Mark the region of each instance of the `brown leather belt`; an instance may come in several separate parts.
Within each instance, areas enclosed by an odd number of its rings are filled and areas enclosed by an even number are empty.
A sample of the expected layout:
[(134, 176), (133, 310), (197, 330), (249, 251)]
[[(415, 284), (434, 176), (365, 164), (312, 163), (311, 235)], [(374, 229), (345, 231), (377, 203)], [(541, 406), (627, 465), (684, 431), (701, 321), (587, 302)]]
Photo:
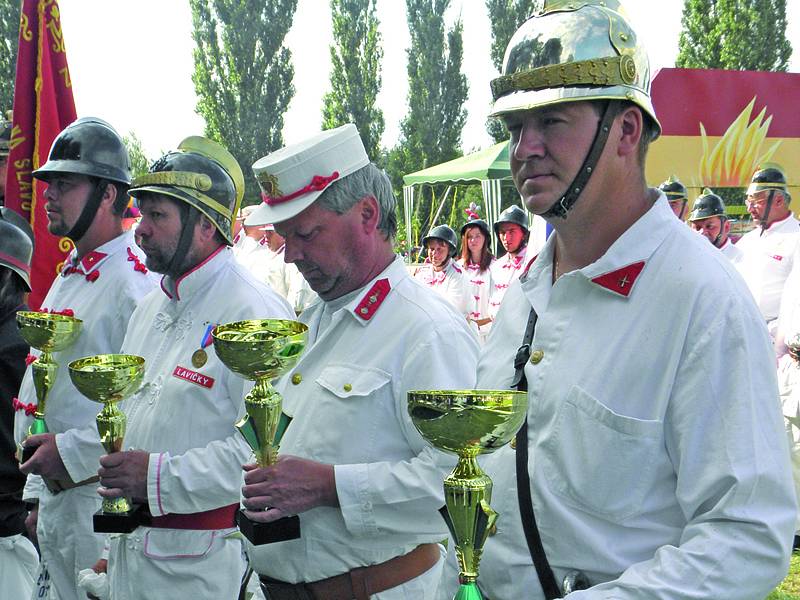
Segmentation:
[(421, 575), (433, 567), (440, 558), (439, 545), (434, 543), (427, 543), (419, 546), (407, 554), (393, 558), (385, 562), (369, 566), (356, 568), (348, 572), (315, 582), (291, 584), (272, 579), (264, 576), (260, 576), (261, 584), (267, 600), (368, 600), (370, 596), (403, 584)]
[(74, 482), (70, 479), (64, 480), (58, 480), (42, 477), (43, 481), (50, 492), (54, 495), (67, 490), (72, 489), (93, 483), (99, 482), (99, 476), (94, 476), (79, 482)]

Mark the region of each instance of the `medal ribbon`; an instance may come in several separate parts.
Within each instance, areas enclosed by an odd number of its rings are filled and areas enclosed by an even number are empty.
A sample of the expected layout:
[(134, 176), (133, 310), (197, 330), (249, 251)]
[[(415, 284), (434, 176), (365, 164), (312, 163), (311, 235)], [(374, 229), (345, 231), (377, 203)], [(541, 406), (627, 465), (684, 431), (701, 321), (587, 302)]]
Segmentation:
[(206, 329), (201, 339), (200, 345), (200, 349), (203, 349), (209, 346), (212, 342), (212, 332), (216, 325), (217, 324), (209, 324)]

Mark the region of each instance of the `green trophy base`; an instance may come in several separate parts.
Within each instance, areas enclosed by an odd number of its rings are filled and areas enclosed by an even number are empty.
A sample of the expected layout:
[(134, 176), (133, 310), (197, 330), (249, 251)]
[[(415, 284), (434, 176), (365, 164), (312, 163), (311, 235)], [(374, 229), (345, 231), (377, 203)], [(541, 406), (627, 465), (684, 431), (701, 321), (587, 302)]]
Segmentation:
[(285, 517), (269, 523), (264, 523), (253, 521), (247, 517), (241, 509), (236, 512), (236, 522), (242, 534), (255, 546), (296, 539), (300, 538), (300, 521), (298, 516)]
[(94, 513), (93, 518), (93, 530), (97, 533), (119, 533), (126, 534), (130, 533), (140, 526), (146, 524), (149, 518), (149, 514), (144, 504), (134, 504), (129, 511), (121, 513), (113, 513), (100, 510)]
[(476, 583), (474, 582), (461, 584), (453, 600), (483, 600), (483, 597)]

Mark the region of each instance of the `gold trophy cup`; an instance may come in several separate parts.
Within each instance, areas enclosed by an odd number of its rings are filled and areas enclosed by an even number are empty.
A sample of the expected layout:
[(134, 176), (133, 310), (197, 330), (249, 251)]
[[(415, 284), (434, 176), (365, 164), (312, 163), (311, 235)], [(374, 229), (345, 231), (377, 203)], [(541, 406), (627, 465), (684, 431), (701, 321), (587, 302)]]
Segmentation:
[[(215, 353), (227, 368), (244, 378), (255, 381), (255, 385), (245, 398), (246, 416), (235, 425), (254, 452), (257, 464), (262, 467), (274, 464), (277, 459), (278, 445), (289, 419), (282, 411), (282, 398), (271, 384), (271, 380), (289, 371), (297, 362), (307, 344), (307, 326), (296, 321), (267, 319), (241, 321), (217, 326), (212, 333)], [(240, 510), (237, 516), (237, 522), (241, 531), (254, 545), (258, 545), (300, 538), (299, 516), (285, 517), (270, 523), (259, 523), (251, 520)]]
[(492, 480), (482, 471), (477, 461), (478, 454), (492, 452), (512, 439), (524, 421), (527, 409), (527, 393), (505, 390), (431, 390), (408, 392), (408, 411), (414, 425), (423, 437), (436, 448), (458, 455), (459, 459), (453, 471), (444, 481), (445, 506), (440, 511), (446, 522), (453, 538), (459, 566), (459, 589), (453, 600), (483, 600), (476, 583), (483, 546), (497, 518), (497, 513), (491, 509)]
[[(53, 359), (52, 353), (66, 349), (76, 340), (82, 330), (82, 321), (74, 317), (60, 314), (29, 311), (20, 311), (16, 317), (20, 333), (30, 346), (41, 351), (41, 355), (31, 365), (32, 375), (37, 403), (33, 421), (28, 430), (26, 436), (47, 433), (48, 429), (45, 420), (45, 410), (47, 397), (55, 381), (59, 366)], [(35, 453), (35, 448), (25, 448), (24, 441), (18, 448), (17, 457), (20, 463), (26, 462)]]
[[(104, 354), (79, 359), (69, 363), (69, 371), (72, 382), (81, 394), (93, 401), (103, 404), (103, 408), (96, 418), (97, 427), (103, 447), (108, 454), (121, 451), (126, 427), (126, 416), (115, 404), (138, 390), (143, 380), (145, 359), (139, 356), (119, 354)], [(94, 531), (98, 533), (130, 533), (140, 525), (144, 511), (144, 505), (133, 505), (124, 497), (103, 500), (101, 510), (95, 513), (93, 519)]]

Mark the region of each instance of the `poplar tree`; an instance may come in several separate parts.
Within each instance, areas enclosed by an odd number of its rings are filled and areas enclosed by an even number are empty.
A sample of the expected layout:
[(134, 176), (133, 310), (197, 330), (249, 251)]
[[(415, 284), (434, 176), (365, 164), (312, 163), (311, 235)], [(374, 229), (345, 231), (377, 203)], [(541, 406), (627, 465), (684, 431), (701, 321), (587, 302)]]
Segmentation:
[(0, 117), (5, 117), (5, 110), (12, 110), (13, 93), (15, 82), (15, 72), (19, 30), (21, 2), (17, 1), (0, 2)]
[(332, 67), (330, 78), (331, 90), (323, 97), (323, 129), (330, 129), (351, 122), (356, 125), (370, 159), (374, 161), (379, 159), (382, 135), (385, 127), (383, 113), (375, 104), (381, 85), (380, 65), (383, 55), (376, 11), (376, 0), (330, 0), (334, 43), (330, 48)]
[(199, 101), (195, 111), (205, 119), (207, 136), (223, 144), (240, 163), (246, 179), (246, 204), (258, 199), (259, 191), (250, 167), (259, 158), (283, 146), (282, 132), (285, 112), (295, 92), (292, 82), (294, 71), (289, 50), (283, 42), (291, 26), (298, 0), (189, 0), (192, 9), (195, 69), (192, 78)]
[(786, 0), (685, 0), (682, 19), (683, 29), (680, 36), (679, 49), (676, 66), (686, 68), (715, 68), (737, 70), (786, 71), (792, 54), (792, 47), (786, 36)]
[[(522, 23), (533, 14), (540, 4), (540, 0), (486, 0), (486, 6), (489, 16), (492, 39), (490, 54), (493, 63), (498, 72), (502, 72), (504, 54), (510, 39)], [(509, 139), (509, 134), (502, 122), (494, 118), (488, 118), (486, 124), (487, 131), (496, 143)]]

